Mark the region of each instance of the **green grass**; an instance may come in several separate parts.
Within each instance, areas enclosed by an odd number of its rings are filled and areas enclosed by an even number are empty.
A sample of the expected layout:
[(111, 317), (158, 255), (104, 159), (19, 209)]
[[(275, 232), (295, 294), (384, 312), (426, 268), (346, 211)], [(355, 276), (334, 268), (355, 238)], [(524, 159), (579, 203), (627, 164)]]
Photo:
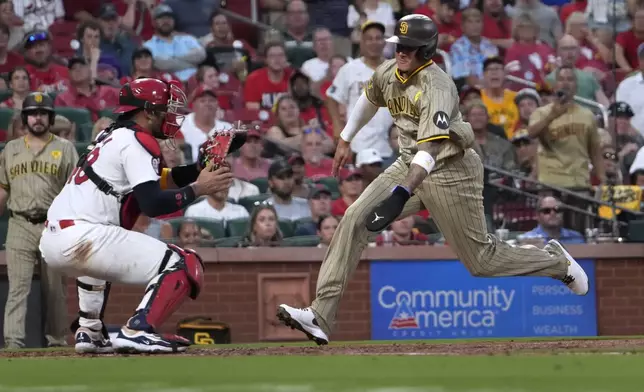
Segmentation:
[(449, 392), (512, 392), (585, 392), (642, 391), (644, 356), (634, 355), (579, 354), (552, 356), (483, 356), (461, 357), (419, 356), (299, 356), (215, 357), (141, 356), (94, 358), (25, 358), (0, 360), (0, 391), (34, 391), (99, 392), (104, 391), (163, 392), (167, 391), (190, 392), (208, 391), (255, 392)]

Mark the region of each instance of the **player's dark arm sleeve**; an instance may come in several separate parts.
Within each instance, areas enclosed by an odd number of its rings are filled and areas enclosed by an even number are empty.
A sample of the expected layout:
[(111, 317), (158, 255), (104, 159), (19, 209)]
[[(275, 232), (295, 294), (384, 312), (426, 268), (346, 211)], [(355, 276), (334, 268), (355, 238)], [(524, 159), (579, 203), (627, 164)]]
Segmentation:
[(196, 181), (200, 173), (200, 171), (196, 163), (191, 164), (173, 167), (170, 172), (172, 180), (177, 187), (182, 187), (187, 186)]
[(166, 190), (162, 190), (159, 181), (149, 181), (141, 184), (134, 187), (133, 192), (141, 210), (147, 217), (154, 217), (172, 213), (184, 208), (190, 204), (197, 198), (193, 188), (189, 185), (178, 189)]

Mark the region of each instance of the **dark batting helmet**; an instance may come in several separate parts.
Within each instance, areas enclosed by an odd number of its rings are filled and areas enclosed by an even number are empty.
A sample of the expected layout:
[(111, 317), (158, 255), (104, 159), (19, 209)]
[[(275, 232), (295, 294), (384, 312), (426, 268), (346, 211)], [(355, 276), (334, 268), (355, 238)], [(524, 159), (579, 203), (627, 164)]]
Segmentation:
[(184, 111), (187, 105), (187, 99), (185, 94), (181, 88), (180, 83), (174, 80), (167, 82), (163, 80), (151, 78), (140, 78), (125, 84), (121, 89), (119, 95), (119, 105), (113, 112), (117, 114), (123, 114), (138, 110), (145, 110), (166, 114), (162, 126), (162, 135), (154, 135), (160, 138), (171, 138), (175, 136), (182, 124), (184, 117)]
[(417, 54), (421, 60), (427, 61), (431, 59), (435, 54), (438, 42), (438, 29), (435, 23), (429, 17), (419, 14), (411, 14), (402, 18), (397, 22), (394, 35), (385, 41), (393, 43), (399, 46), (411, 48), (418, 48)]
[(26, 96), (22, 104), (21, 115), (23, 124), (27, 126), (27, 118), (30, 113), (41, 111), (47, 112), (49, 116), (49, 127), (53, 126), (55, 118), (54, 101), (52, 97), (47, 94), (39, 92), (33, 92)]

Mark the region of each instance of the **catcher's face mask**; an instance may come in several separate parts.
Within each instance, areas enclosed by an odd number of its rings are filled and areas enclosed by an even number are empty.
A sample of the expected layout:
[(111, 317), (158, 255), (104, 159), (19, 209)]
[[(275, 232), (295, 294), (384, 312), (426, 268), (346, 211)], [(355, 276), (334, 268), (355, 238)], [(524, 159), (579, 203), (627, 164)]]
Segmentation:
[(175, 81), (169, 81), (169, 91), (168, 89), (169, 96), (165, 111), (165, 115), (164, 120), (161, 126), (161, 131), (163, 135), (163, 138), (169, 139), (173, 139), (181, 127), (184, 119), (187, 105), (187, 98), (185, 94)]

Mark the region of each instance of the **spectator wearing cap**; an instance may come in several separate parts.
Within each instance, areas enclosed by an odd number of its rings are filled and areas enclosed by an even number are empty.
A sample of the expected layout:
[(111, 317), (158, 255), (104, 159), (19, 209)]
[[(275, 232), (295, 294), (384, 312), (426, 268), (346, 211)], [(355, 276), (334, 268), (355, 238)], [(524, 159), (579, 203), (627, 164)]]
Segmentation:
[[(161, 71), (175, 73), (180, 80), (184, 82), (196, 73), (196, 66), (206, 58), (206, 52), (194, 36), (183, 34), (178, 34), (175, 28), (175, 15), (172, 8), (165, 4), (161, 4), (155, 8), (153, 13), (155, 29), (155, 35), (143, 44), (152, 52), (155, 62), (155, 67)], [(196, 12), (191, 7), (187, 7), (192, 13)]]
[(114, 68), (117, 73), (117, 78), (120, 78), (123, 74), (119, 60), (111, 55), (103, 52), (100, 47), (102, 36), (102, 29), (100, 24), (92, 20), (83, 22), (77, 27), (77, 39), (80, 43), (80, 46), (75, 55), (79, 57), (84, 57), (89, 64), (97, 63), (95, 65), (107, 65)]
[(351, 205), (357, 200), (364, 190), (365, 188), (362, 174), (356, 170), (347, 170), (341, 172), (339, 186), (340, 196), (338, 199), (334, 200), (331, 206), (331, 213), (335, 216), (343, 216), (350, 205)]
[(437, 24), (439, 35), (439, 39), (438, 44), (440, 49), (449, 52), (451, 46), (462, 34), (461, 30), (460, 17), (458, 13), (460, 9), (460, 5), (459, 0), (441, 0), (437, 11), (434, 15), (433, 20)]
[(262, 157), (263, 143), (261, 135), (259, 131), (251, 128), (247, 133), (246, 141), (239, 150), (239, 156), (232, 159), (231, 166), (232, 172), (235, 177), (246, 181), (252, 181), (259, 178), (266, 178), (268, 174), (268, 170), (271, 164), (271, 161)]
[(8, 27), (10, 34), (8, 45), (8, 50), (17, 50), (22, 43), (25, 32), (24, 29), (24, 21), (15, 14), (13, 2), (12, 0), (0, 0), (0, 24)]
[(356, 168), (361, 171), (366, 188), (376, 177), (382, 173), (383, 169), (383, 159), (377, 149), (369, 149), (365, 149), (358, 152), (356, 158)]
[(508, 171), (512, 171), (516, 169), (516, 157), (514, 149), (511, 143), (507, 140), (488, 131), (489, 115), (485, 104), (481, 101), (474, 101), (467, 106), (464, 115), (474, 131), (475, 139), (481, 150), (483, 163), (488, 165)]
[(540, 28), (539, 31), (539, 40), (553, 47), (563, 34), (563, 27), (558, 15), (554, 9), (545, 5), (540, 0), (517, 0), (515, 6), (512, 10), (511, 17), (517, 17), (522, 14), (530, 14)]
[(286, 14), (285, 21), (285, 32), (283, 40), (288, 60), (292, 67), (296, 68), (300, 68), (304, 62), (315, 57), (315, 53), (313, 49), (313, 38), (309, 23), (309, 15), (307, 5), (303, 0), (290, 0), (285, 7)]
[[(306, 61), (302, 64), (301, 71), (310, 78), (313, 83), (319, 83), (326, 77), (331, 61), (335, 53), (332, 35), (329, 29), (322, 27), (313, 30), (313, 48), (317, 56)], [(351, 59), (347, 57), (345, 63)], [(339, 56), (341, 58), (345, 57)]]
[(513, 146), (516, 152), (517, 162), (517, 169), (525, 176), (533, 180), (537, 181), (537, 161), (536, 157), (537, 151), (537, 141), (529, 136), (527, 129), (523, 128), (515, 132), (511, 140)]
[(117, 107), (119, 98), (119, 90), (113, 87), (105, 85), (96, 85), (92, 73), (92, 67), (97, 67), (95, 63), (90, 64), (82, 57), (74, 57), (68, 62), (70, 86), (68, 90), (57, 95), (55, 101), (55, 105), (61, 107), (66, 107), (83, 108), (89, 110), (94, 121), (98, 120), (100, 111), (108, 108)]
[(631, 124), (639, 133), (644, 133), (644, 94), (641, 93), (644, 86), (644, 44), (641, 44), (638, 48), (637, 52), (639, 68), (637, 72), (623, 80), (619, 85), (616, 91), (615, 97), (616, 101), (628, 104), (631, 108), (635, 115), (631, 119)]
[(247, 109), (256, 110), (263, 109), (271, 111), (280, 96), (287, 94), (289, 86), (289, 81), (292, 71), (287, 62), (285, 46), (278, 42), (273, 42), (265, 45), (265, 60), (266, 66), (250, 73), (245, 81), (244, 94)]
[(238, 219), (249, 218), (249, 213), (243, 206), (231, 203), (227, 201), (228, 197), (228, 190), (224, 190), (208, 196), (201, 201), (191, 205), (186, 210), (184, 216), (195, 218), (203, 218), (223, 221), (224, 223), (230, 220)]
[[(546, 70), (552, 69), (556, 61), (554, 49), (546, 44), (538, 40), (540, 26), (536, 22), (530, 14), (521, 14), (514, 18), (514, 25), (512, 35), (514, 39), (512, 44), (506, 51), (504, 60), (508, 74), (542, 85), (545, 81)], [(516, 83), (510, 83), (510, 87), (522, 88), (523, 86)]]
[(298, 226), (295, 235), (300, 236), (316, 235), (318, 231), (319, 220), (329, 215), (331, 212), (332, 194), (328, 188), (322, 184), (316, 184), (310, 191), (308, 197), (308, 202), (310, 209), (311, 217), (311, 221)]
[(209, 135), (217, 131), (226, 130), (232, 128), (232, 124), (217, 119), (218, 103), (217, 97), (214, 91), (203, 86), (199, 86), (192, 95), (192, 99), (190, 105), (193, 111), (185, 117), (180, 129), (185, 139), (186, 143), (191, 146), (191, 152), (192, 156), (190, 158), (193, 162), (197, 159), (199, 146), (206, 142)]
[(632, 28), (627, 31), (619, 33), (616, 38), (615, 53), (615, 61), (619, 67), (627, 72), (636, 69), (639, 65), (641, 69), (641, 47), (644, 42), (644, 8), (639, 8), (634, 12)]
[(8, 26), (0, 24), (0, 73), (6, 73), (10, 72), (17, 67), (24, 64), (24, 60), (22, 56), (15, 52), (11, 50), (10, 43), (10, 30)]
[(62, 21), (65, 16), (65, 11), (62, 0), (53, 0), (51, 1), (13, 1), (15, 14), (24, 21), (23, 27), (26, 31), (37, 29), (47, 30), (55, 21)]
[(502, 59), (498, 57), (491, 57), (484, 61), (483, 88), (481, 92), (481, 99), (487, 109), (490, 123), (503, 127), (507, 138), (510, 139), (514, 130), (519, 117), (518, 110), (514, 102), (516, 94), (514, 91), (504, 88), (505, 77), (504, 64)]
[[(333, 123), (335, 138), (339, 137), (348, 117), (355, 106), (364, 89), (375, 70), (384, 60), (383, 49), (385, 45), (384, 36), (385, 27), (381, 23), (369, 21), (362, 25), (360, 41), (360, 52), (362, 56), (349, 62), (340, 69), (328, 90), (326, 103)], [(393, 119), (387, 108), (378, 108), (375, 116), (353, 138), (350, 145), (353, 152), (357, 152), (365, 148), (376, 148), (383, 157), (390, 157), (392, 152), (387, 139), (388, 130), (393, 123)], [(341, 116), (341, 106), (346, 107), (346, 117)]]
[(32, 91), (38, 91), (46, 93), (54, 92), (58, 93), (66, 90), (69, 83), (69, 72), (67, 67), (57, 64), (52, 61), (52, 51), (51, 36), (47, 31), (41, 30), (36, 30), (26, 34), (23, 42), (24, 54), (24, 58), (27, 63), (25, 67), (30, 75)]
[(27, 71), (24, 67), (16, 67), (9, 72), (8, 77), (8, 86), (11, 91), (11, 95), (0, 104), (0, 107), (20, 109), (22, 108), (22, 103), (25, 97), (31, 92), (30, 81), (30, 77)]
[(203, 37), (209, 33), (211, 26), (211, 17), (220, 7), (221, 0), (164, 0), (164, 4), (168, 5), (173, 11), (176, 23), (176, 30), (180, 32), (188, 34), (194, 37)]
[(319, 248), (325, 248), (329, 247), (339, 223), (339, 219), (332, 215), (326, 215), (319, 218), (317, 222), (317, 234), (320, 239), (320, 243), (316, 246)]
[[(580, 46), (578, 41), (570, 35), (564, 35), (559, 41), (557, 47), (557, 52), (562, 66), (570, 67), (574, 69), (577, 86), (576, 95), (589, 100), (593, 100), (605, 106), (609, 106), (609, 101), (594, 75), (592, 73), (576, 68), (577, 61), (580, 55)], [(556, 69), (546, 77), (546, 81), (551, 85), (555, 84)]]
[(523, 234), (521, 238), (528, 239), (543, 239), (544, 244), (551, 239), (555, 239), (565, 244), (583, 244), (585, 241), (584, 237), (578, 232), (564, 227), (563, 210), (560, 201), (554, 197), (544, 197), (539, 202), (537, 208), (537, 220), (538, 224), (534, 229)]
[(396, 220), (390, 225), (389, 230), (386, 230), (376, 237), (376, 246), (394, 246), (417, 245), (427, 244), (428, 240), (428, 237), (414, 228), (415, 219), (413, 215)]
[(179, 80), (177, 76), (171, 73), (158, 71), (155, 67), (155, 63), (151, 51), (147, 48), (143, 47), (135, 50), (132, 55), (131, 62), (131, 75), (122, 77), (120, 81), (122, 85), (138, 78), (155, 78), (167, 81), (173, 80), (177, 81)]
[(469, 103), (473, 101), (477, 101), (481, 100), (482, 96), (481, 89), (475, 86), (464, 85), (461, 89), (459, 95), (460, 99), (460, 103), (461, 109), (464, 109)]
[(644, 146), (644, 137), (634, 129), (631, 124), (631, 120), (634, 115), (632, 108), (626, 102), (613, 102), (608, 110), (609, 114), (609, 120), (608, 129), (614, 136), (615, 145), (618, 151), (617, 155), (622, 163), (622, 173), (627, 179), (628, 169), (632, 164), (639, 149)]
[(294, 182), (293, 195), (299, 197), (308, 198), (315, 184), (310, 180), (312, 179), (306, 177), (306, 163), (304, 159), (301, 154), (295, 153), (288, 158), (288, 162), (292, 167), (294, 174)]
[[(535, 110), (542, 105), (542, 101), (537, 91), (531, 88), (524, 88), (516, 93), (514, 103), (518, 111), (519, 118), (515, 126), (515, 132), (521, 129), (526, 129), (528, 126), (530, 117)], [(513, 138), (509, 139), (513, 141)]]
[(326, 132), (332, 139), (333, 135), (333, 129), (331, 120), (327, 110), (322, 101), (311, 93), (311, 82), (308, 76), (298, 70), (293, 73), (290, 82), (290, 87), (292, 96), (297, 103), (300, 111), (300, 116), (307, 126), (314, 128), (320, 128)]
[[(623, 185), (623, 178), (624, 178), (622, 170), (623, 164), (621, 157), (618, 155), (614, 146), (611, 144), (602, 146), (602, 158), (603, 158), (606, 181), (605, 185)], [(593, 172), (593, 185), (600, 185), (598, 178), (597, 179)]]
[(310, 128), (305, 130), (301, 138), (301, 145), (300, 149), (305, 165), (305, 176), (314, 181), (318, 180), (318, 179), (331, 176), (331, 171), (333, 163), (333, 160), (324, 155), (324, 141), (327, 136), (318, 128)]
[(268, 180), (269, 186), (272, 196), (267, 199), (266, 203), (273, 205), (277, 213), (278, 219), (291, 220), (295, 220), (311, 217), (311, 212), (307, 200), (293, 195), (294, 183), (294, 174), (291, 166), (285, 159), (278, 159), (272, 163), (268, 171)]
[(482, 36), (488, 39), (503, 52), (509, 48), (514, 41), (512, 37), (512, 28), (513, 22), (506, 12), (505, 7), (505, 2), (502, 0), (483, 0), (483, 29)]
[(500, 55), (498, 49), (489, 39), (482, 36), (483, 27), (482, 14), (478, 9), (470, 8), (462, 12), (462, 29), (463, 35), (454, 42), (450, 49), (450, 55), (452, 63), (451, 76), (455, 79), (460, 79), (457, 83), (461, 84), (465, 83), (472, 86), (480, 85), (483, 77), (483, 63), (486, 58)]
[(100, 49), (102, 53), (117, 59), (119, 64), (122, 75), (130, 75), (132, 71), (132, 56), (137, 48), (131, 35), (120, 27), (121, 20), (114, 4), (108, 3), (102, 5), (99, 11), (98, 22), (101, 29)]

